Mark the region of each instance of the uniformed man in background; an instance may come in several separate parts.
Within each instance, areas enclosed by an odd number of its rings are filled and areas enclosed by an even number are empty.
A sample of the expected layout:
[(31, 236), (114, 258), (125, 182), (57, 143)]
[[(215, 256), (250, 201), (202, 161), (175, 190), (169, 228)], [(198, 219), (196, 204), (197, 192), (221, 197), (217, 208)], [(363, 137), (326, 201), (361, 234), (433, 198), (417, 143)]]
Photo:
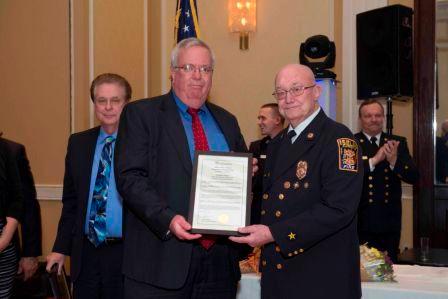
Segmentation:
[(276, 77), (274, 95), (278, 102), (280, 112), (285, 118), (289, 126), (269, 144), (264, 174), (261, 219), (261, 224), (242, 228), (238, 231), (249, 235), (242, 237), (230, 237), (234, 242), (246, 243), (252, 246), (263, 246), (260, 268), (262, 272), (261, 285), (262, 298), (341, 298), (348, 299), (361, 297), (359, 249), (356, 225), (356, 213), (362, 188), (362, 176), (363, 172), (358, 145), (349, 129), (327, 117), (318, 104), (318, 98), (321, 92), (310, 69), (304, 65), (292, 64), (282, 68)]
[(387, 134), (382, 132), (384, 121), (384, 108), (377, 100), (372, 99), (363, 102), (359, 108), (359, 118), (362, 131), (355, 135), (362, 149), (364, 166), (364, 182), (358, 215), (358, 228), (360, 243), (365, 243), (382, 251), (387, 251), (392, 261), (396, 263), (399, 250), (401, 229), (402, 207), (401, 199), (402, 193), (401, 181), (411, 184), (417, 182), (418, 171), (410, 155), (405, 137)]
[(253, 188), (252, 186), (253, 196), (251, 214), (251, 223), (256, 224), (260, 223), (261, 200), (263, 171), (266, 158), (267, 147), (271, 140), (283, 130), (284, 122), (283, 116), (279, 113), (278, 104), (276, 103), (268, 103), (261, 106), (257, 119), (261, 134), (263, 138), (250, 143), (249, 150), (258, 161), (258, 171), (253, 178)]

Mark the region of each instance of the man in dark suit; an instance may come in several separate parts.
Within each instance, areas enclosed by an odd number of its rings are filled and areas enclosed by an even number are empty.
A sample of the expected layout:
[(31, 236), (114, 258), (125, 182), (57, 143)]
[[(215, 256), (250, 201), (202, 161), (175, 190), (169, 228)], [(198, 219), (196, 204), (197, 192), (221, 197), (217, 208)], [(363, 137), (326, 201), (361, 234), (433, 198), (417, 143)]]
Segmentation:
[(254, 224), (259, 223), (260, 219), (261, 204), (262, 182), (264, 165), (266, 158), (266, 152), (269, 142), (282, 131), (284, 123), (284, 118), (279, 112), (277, 103), (268, 103), (261, 106), (258, 117), (257, 118), (261, 133), (265, 137), (259, 140), (252, 142), (249, 147), (249, 150), (258, 161), (259, 171), (253, 176), (253, 187), (252, 185), (253, 196), (251, 214), (251, 223)]
[(21, 232), (21, 246), (19, 246), (19, 237), (16, 233), (15, 239), (18, 246), (20, 258), (18, 273), (23, 274), (23, 278), (25, 281), (32, 277), (38, 267), (38, 261), (37, 257), (42, 254), (41, 225), (40, 205), (37, 200), (35, 185), (29, 162), (24, 145), (18, 143), (4, 138), (3, 139), (10, 150), (17, 163), (24, 197), (24, 209), (23, 218), (20, 226)]
[(236, 119), (233, 115), (222, 108), (206, 101), (212, 84), (214, 57), (210, 48), (202, 41), (195, 38), (188, 38), (178, 43), (171, 53), (171, 74), (172, 90), (167, 94), (153, 98), (140, 100), (130, 104), (124, 109), (120, 123), (115, 157), (118, 188), (124, 199), (124, 255), (123, 270), (125, 277), (125, 298), (235, 298), (237, 283), (240, 278), (239, 263), (239, 247), (225, 238), (212, 238), (190, 233), (191, 225), (185, 220), (188, 214), (189, 200), (191, 188), (194, 152), (199, 149), (226, 152), (230, 151), (243, 152), (247, 150)]
[(107, 73), (98, 76), (92, 83), (90, 91), (92, 100), (94, 104), (95, 114), (101, 126), (70, 135), (66, 157), (63, 193), (63, 206), (57, 234), (52, 253), (47, 258), (47, 271), (50, 271), (54, 264), (58, 264), (58, 272), (60, 273), (66, 256), (71, 256), (71, 277), (74, 284), (74, 298), (122, 298), (123, 290), (121, 265), (123, 248), (122, 239), (122, 201), (115, 184), (115, 178), (113, 168), (113, 155), (119, 119), (122, 109), (131, 97), (131, 87), (126, 79), (116, 74)]
[(288, 128), (270, 142), (264, 173), (261, 219), (261, 224), (241, 228), (240, 232), (250, 235), (242, 237), (230, 237), (233, 241), (246, 243), (252, 246), (262, 246), (261, 265), (261, 298), (340, 298), (349, 299), (361, 297), (359, 254), (359, 246), (356, 228), (356, 212), (362, 188), (362, 167), (357, 144), (348, 128), (328, 118), (318, 104), (318, 100), (321, 90), (315, 81), (313, 73), (308, 67), (297, 64), (291, 64), (282, 68), (276, 77), (274, 95), (278, 102), (280, 112), (289, 124)]
[(382, 133), (384, 121), (384, 110), (382, 105), (376, 100), (363, 101), (359, 108), (359, 118), (362, 131), (355, 135), (362, 149), (364, 169), (364, 185), (358, 212), (358, 231), (361, 244), (365, 243), (382, 251), (387, 250), (389, 257), (396, 263), (399, 250), (401, 227), (402, 206), (401, 199), (402, 193), (401, 180), (410, 184), (417, 182), (418, 172), (416, 166), (411, 157), (404, 137)]

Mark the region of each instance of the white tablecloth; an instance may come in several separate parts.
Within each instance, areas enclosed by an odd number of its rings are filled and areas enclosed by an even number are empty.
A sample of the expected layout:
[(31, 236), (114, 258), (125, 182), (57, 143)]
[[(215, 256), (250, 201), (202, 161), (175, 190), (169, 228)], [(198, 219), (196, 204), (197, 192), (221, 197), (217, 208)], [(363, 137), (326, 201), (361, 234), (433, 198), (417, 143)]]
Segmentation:
[[(390, 283), (362, 282), (362, 299), (448, 299), (448, 268), (438, 267), (430, 267), (403, 265), (394, 265), (394, 270), (397, 282), (395, 283)], [(259, 277), (255, 274), (243, 274), (239, 287), (237, 295), (237, 299), (256, 299), (260, 298), (260, 288)], [(300, 298), (299, 294), (294, 298)]]

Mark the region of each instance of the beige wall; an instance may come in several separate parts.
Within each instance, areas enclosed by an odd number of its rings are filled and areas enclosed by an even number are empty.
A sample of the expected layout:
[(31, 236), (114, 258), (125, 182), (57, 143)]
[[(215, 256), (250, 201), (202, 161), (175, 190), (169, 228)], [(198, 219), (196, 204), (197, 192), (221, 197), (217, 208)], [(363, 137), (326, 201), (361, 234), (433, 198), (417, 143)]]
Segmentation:
[(1, 94), (0, 127), (5, 136), (26, 144), (30, 160), (32, 161), (33, 170), (38, 182), (48, 184), (59, 183), (63, 172), (63, 160), (65, 152), (65, 141), (69, 132), (69, 62), (68, 39), (68, 2), (59, 0), (27, 1), (10, 1), (0, 1), (0, 90)]
[[(66, 140), (70, 131), (70, 94), (68, 5), (68, 1), (52, 0), (35, 1), (31, 0), (24, 1), (2, 0), (0, 4), (0, 97), (1, 101), (0, 110), (0, 130), (4, 131), (6, 137), (16, 140), (26, 145), (28, 155), (37, 184), (61, 184), (64, 167), (64, 158), (66, 147)], [(60, 202), (42, 203), (42, 217), (44, 253), (46, 253), (53, 242), (56, 223), (60, 212)]]
[[(88, 129), (91, 125), (92, 117), (88, 89), (92, 78), (102, 72), (118, 72), (128, 78), (134, 90), (134, 99), (159, 94), (169, 89), (169, 53), (173, 45), (174, 14), (176, 1), (144, 0), (127, 1), (113, 0), (95, 0), (91, 8), (88, 1), (72, 1), (71, 28), (69, 21), (69, 1), (56, 0), (24, 1), (4, 0), (0, 2), (0, 91), (1, 95), (0, 128), (9, 137), (26, 144), (38, 187), (50, 186), (61, 191), (67, 138), (70, 133)], [(259, 106), (273, 100), (272, 95), (274, 75), (283, 64), (299, 61), (299, 44), (311, 35), (325, 34), (335, 41), (337, 49), (336, 73), (341, 81), (342, 56), (338, 55), (342, 46), (342, 1), (316, 0), (259, 0), (257, 5), (258, 23), (257, 31), (250, 36), (250, 47), (248, 51), (240, 51), (238, 47), (238, 35), (230, 33), (227, 28), (227, 0), (198, 0), (199, 20), (203, 39), (211, 45), (217, 57), (211, 100), (233, 112), (237, 116), (247, 143), (259, 137), (256, 121)], [(49, 201), (41, 196), (44, 238), (44, 255), (50, 251), (54, 238), (61, 207), (60, 201)], [(412, 127), (409, 123), (400, 121), (403, 115), (412, 116), (412, 104), (398, 104), (394, 106), (396, 132), (412, 138)], [(338, 91), (338, 119), (341, 119), (341, 87)], [(405, 215), (406, 221), (413, 218), (411, 213)]]
[[(227, 26), (227, 0), (215, 0), (213, 1), (198, 1), (198, 9), (201, 38), (211, 46), (216, 56), (216, 63), (210, 100), (215, 103), (224, 107), (236, 115), (247, 143), (260, 137), (256, 123), (258, 108), (265, 103), (275, 101), (271, 95), (273, 90), (273, 81), (276, 73), (284, 64), (298, 62), (300, 43), (310, 36), (318, 34), (323, 34), (332, 37), (335, 25), (335, 10), (333, 6), (333, 1), (323, 0), (316, 1), (306, 0), (295, 1), (287, 0), (268, 1), (258, 0), (257, 5), (257, 31), (250, 34), (249, 51), (239, 51), (239, 34), (230, 33)], [(166, 16), (158, 14), (153, 19), (154, 11), (151, 12), (152, 37), (151, 41), (159, 41), (153, 46), (160, 45), (160, 47), (151, 47), (151, 79), (151, 83), (160, 82), (159, 86), (151, 85), (151, 94), (157, 94), (162, 91), (167, 91), (160, 86), (168, 86), (169, 54), (174, 42), (173, 28), (174, 20), (172, 15), (175, 10), (175, 1), (167, 2), (161, 5), (158, 1), (151, 1), (151, 8), (166, 12)], [(336, 16), (340, 16), (341, 5), (339, 4)], [(315, 22), (317, 17), (320, 22)], [(160, 75), (165, 70), (165, 75)]]

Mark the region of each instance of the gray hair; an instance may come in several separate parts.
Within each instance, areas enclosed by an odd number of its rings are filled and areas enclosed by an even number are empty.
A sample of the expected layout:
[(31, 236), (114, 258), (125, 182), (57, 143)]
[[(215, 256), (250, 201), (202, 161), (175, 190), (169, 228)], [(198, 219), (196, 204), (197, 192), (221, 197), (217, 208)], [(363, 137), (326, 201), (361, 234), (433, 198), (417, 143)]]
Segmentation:
[(209, 46), (203, 41), (194, 37), (184, 39), (181, 41), (172, 49), (171, 54), (171, 68), (177, 67), (179, 53), (181, 49), (187, 49), (195, 46), (202, 47), (206, 49), (207, 49), (210, 54), (211, 60), (211, 66), (213, 69), (215, 62), (215, 56), (213, 52)]

